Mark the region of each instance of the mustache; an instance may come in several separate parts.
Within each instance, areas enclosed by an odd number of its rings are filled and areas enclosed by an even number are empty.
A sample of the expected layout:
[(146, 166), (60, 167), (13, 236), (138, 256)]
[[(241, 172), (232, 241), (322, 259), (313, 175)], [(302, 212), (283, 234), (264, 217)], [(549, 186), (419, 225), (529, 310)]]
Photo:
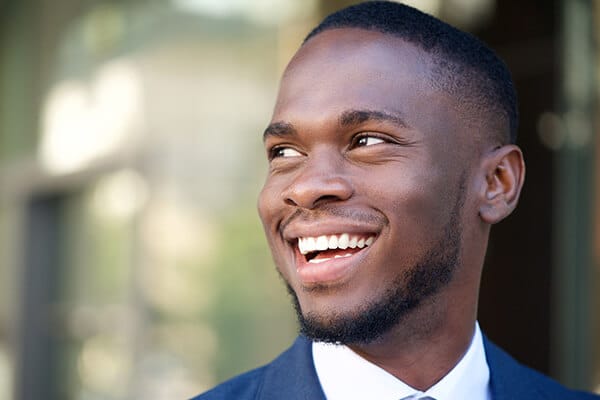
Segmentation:
[(279, 227), (279, 231), (281, 232), (292, 222), (298, 220), (305, 222), (310, 222), (317, 221), (324, 218), (329, 218), (333, 217), (367, 224), (380, 225), (387, 225), (389, 221), (384, 215), (377, 213), (343, 207), (326, 205), (315, 209), (297, 209), (289, 216), (282, 221)]

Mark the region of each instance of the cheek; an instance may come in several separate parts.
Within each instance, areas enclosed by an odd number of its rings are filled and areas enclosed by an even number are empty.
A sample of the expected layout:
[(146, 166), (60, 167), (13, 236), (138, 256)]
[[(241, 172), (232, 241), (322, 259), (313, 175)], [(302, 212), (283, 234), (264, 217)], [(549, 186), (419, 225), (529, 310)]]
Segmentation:
[(282, 241), (278, 240), (279, 236), (278, 228), (283, 218), (284, 207), (280, 197), (281, 190), (267, 181), (264, 186), (259, 195), (257, 205), (259, 216), (262, 222), (266, 238), (276, 265), (279, 269), (282, 264), (283, 254), (285, 247)]
[(257, 206), (257, 210), (260, 218), (264, 226), (266, 226), (266, 219), (268, 219), (268, 212), (270, 208), (269, 203), (269, 195), (266, 184), (261, 190), (258, 197)]
[(369, 183), (370, 191), (378, 199), (378, 207), (385, 213), (390, 222), (389, 228), (395, 239), (401, 243), (404, 249), (422, 247), (432, 240), (432, 235), (437, 237), (438, 233), (447, 221), (448, 211), (453, 206), (448, 201), (447, 188), (445, 184), (446, 180), (440, 174), (436, 174), (430, 169), (424, 168), (411, 171), (390, 171), (386, 179), (371, 179)]
[(281, 201), (280, 197), (281, 191), (269, 181), (266, 181), (258, 197), (257, 207), (260, 218), (267, 234), (267, 236), (272, 228), (273, 221), (277, 219), (278, 212), (281, 207)]

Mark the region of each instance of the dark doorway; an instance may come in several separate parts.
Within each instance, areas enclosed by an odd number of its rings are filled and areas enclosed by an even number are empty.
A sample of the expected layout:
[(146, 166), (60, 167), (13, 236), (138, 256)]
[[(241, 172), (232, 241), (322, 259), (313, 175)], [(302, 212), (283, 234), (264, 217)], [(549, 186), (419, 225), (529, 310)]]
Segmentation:
[(546, 373), (551, 373), (551, 326), (552, 244), (554, 224), (553, 219), (553, 173), (554, 153), (539, 140), (537, 125), (541, 114), (555, 109), (559, 93), (558, 39), (559, 35), (555, 1), (531, 1), (517, 2), (499, 1), (493, 19), (490, 24), (475, 34), (492, 46), (507, 63), (513, 75), (519, 97), (520, 126), (518, 144), (524, 151), (527, 167), (526, 181), (518, 208), (512, 216), (493, 228), (483, 275), (480, 303), (479, 318), (482, 328), (490, 338), (522, 362)]

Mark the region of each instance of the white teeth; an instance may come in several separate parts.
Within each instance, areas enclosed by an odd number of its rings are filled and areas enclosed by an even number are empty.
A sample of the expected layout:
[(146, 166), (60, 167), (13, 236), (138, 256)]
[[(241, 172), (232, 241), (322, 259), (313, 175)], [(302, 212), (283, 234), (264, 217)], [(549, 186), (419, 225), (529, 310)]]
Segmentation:
[(316, 250), (316, 241), (314, 238), (310, 237), (306, 239), (305, 246), (306, 252), (312, 251)]
[[(369, 246), (373, 244), (375, 240), (375, 236), (363, 237), (354, 236), (352, 237), (347, 233), (336, 235), (330, 235), (328, 236), (324, 235), (317, 237), (307, 237), (298, 239), (298, 248), (301, 254), (305, 255), (311, 252), (331, 249), (364, 248), (365, 246)], [(349, 254), (342, 256), (335, 255), (336, 258), (349, 256)]]
[(319, 236), (316, 241), (316, 250), (318, 250), (320, 251), (328, 249), (328, 244), (329, 244), (328, 240), (326, 236)]
[(299, 238), (298, 241), (298, 247), (301, 254), (307, 254), (308, 252), (307, 247), (307, 243), (308, 239)]
[[(310, 263), (316, 264), (331, 260), (333, 258), (314, 258), (307, 261)], [(341, 255), (336, 255), (333, 257), (334, 259), (350, 257), (354, 254), (348, 253), (347, 254)]]
[(349, 235), (345, 233), (341, 235), (338, 241), (338, 247), (341, 249), (345, 249), (348, 247), (349, 241)]
[(338, 247), (338, 240), (337, 236), (333, 235), (332, 234), (329, 238), (329, 242), (328, 245), (329, 249), (337, 249)]
[(331, 258), (324, 258), (320, 259), (312, 259), (307, 262), (312, 263), (316, 264), (331, 260)]
[(335, 255), (334, 258), (343, 258), (352, 256), (352, 254), (351, 253), (347, 253), (343, 255)]
[(357, 242), (357, 237), (352, 237), (349, 242), (349, 247), (352, 248), (356, 248)]

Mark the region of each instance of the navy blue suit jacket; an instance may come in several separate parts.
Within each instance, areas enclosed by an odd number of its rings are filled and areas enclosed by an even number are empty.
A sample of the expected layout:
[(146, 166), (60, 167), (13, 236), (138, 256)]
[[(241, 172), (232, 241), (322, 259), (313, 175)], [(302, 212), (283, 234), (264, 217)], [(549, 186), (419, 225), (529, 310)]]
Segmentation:
[[(311, 343), (307, 338), (299, 337), (290, 348), (269, 364), (236, 377), (191, 400), (325, 400), (314, 366), (312, 356)], [(569, 390), (551, 379), (519, 363), (484, 337), (484, 345), (488, 364), (490, 368), (490, 381), (493, 400), (600, 400), (600, 396)]]

